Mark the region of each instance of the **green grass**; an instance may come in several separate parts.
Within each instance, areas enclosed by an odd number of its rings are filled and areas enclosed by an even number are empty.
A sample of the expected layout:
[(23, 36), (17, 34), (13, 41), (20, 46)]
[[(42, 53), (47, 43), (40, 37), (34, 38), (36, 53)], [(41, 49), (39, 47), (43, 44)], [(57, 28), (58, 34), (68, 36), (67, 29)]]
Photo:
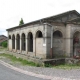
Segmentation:
[(44, 66), (46, 67), (59, 69), (80, 69), (80, 63), (75, 63), (77, 64), (67, 64), (57, 65), (45, 64)]
[(8, 50), (6, 49), (8, 48), (1, 47), (0, 46), (0, 51)]
[(31, 61), (28, 61), (24, 59), (20, 58), (15, 58), (17, 57), (9, 54), (2, 53), (4, 54), (0, 54), (0, 56), (3, 56), (9, 59), (13, 62), (20, 62), (22, 65), (26, 65), (39, 67), (42, 66), (38, 64)]
[(80, 64), (65, 64), (63, 65), (53, 66), (53, 68), (62, 69), (80, 69)]
[[(18, 62), (22, 64), (23, 65), (34, 66), (38, 67), (42, 67), (42, 65), (34, 63), (35, 62), (24, 60), (26, 59), (18, 58), (17, 57), (10, 54), (8, 54), (2, 53), (4, 54), (0, 54), (0, 56), (6, 57), (6, 58), (11, 60), (11, 61), (15, 63)], [(44, 67), (54, 68), (59, 69), (80, 69), (80, 63), (78, 64), (69, 64), (57, 65), (45, 64)]]

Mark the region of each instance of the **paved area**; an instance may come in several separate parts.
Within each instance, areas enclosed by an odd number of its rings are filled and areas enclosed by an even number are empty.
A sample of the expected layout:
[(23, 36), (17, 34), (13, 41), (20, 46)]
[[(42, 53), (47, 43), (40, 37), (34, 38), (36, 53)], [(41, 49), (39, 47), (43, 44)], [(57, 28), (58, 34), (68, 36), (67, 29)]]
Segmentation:
[(21, 73), (17, 71), (4, 66), (5, 65), (0, 64), (0, 80), (47, 80), (49, 79), (44, 79), (40, 78), (33, 76), (35, 77), (25, 74)]
[[(32, 66), (23, 66), (19, 64), (13, 64), (11, 63), (12, 62), (7, 59), (7, 60), (6, 59), (2, 59), (2, 61), (6, 62), (6, 63), (12, 64), (14, 66), (22, 70), (21, 70), (28, 71), (28, 75), (30, 73), (30, 75), (33, 75), (38, 77), (40, 77), (45, 79), (44, 77), (46, 76), (46, 79), (50, 79), (50, 80), (80, 80), (80, 69), (71, 69), (71, 70), (69, 69), (69, 70), (64, 70), (64, 69), (55, 69), (56, 68), (32, 67)], [(11, 68), (10, 65), (9, 66)], [(34, 74), (34, 73), (36, 73)], [(44, 76), (44, 75), (46, 75)], [(25, 72), (24, 72), (25, 73)], [(31, 72), (31, 73), (30, 73)], [(37, 75), (36, 74), (37, 74)], [(44, 76), (44, 77), (43, 76)]]
[(60, 69), (48, 68), (36, 67), (24, 66), (25, 67), (19, 66), (19, 68), (20, 68), (24, 70), (25, 70), (39, 74), (41, 74), (54, 77), (66, 78), (73, 79), (79, 79), (80, 80), (80, 69), (77, 69), (73, 70), (75, 69), (67, 70)]
[[(30, 76), (34, 76), (33, 80), (74, 80), (80, 80), (80, 79), (72, 79), (68, 77), (68, 78), (61, 77), (53, 76), (44, 75), (35, 73), (25, 70), (15, 67), (9, 64), (4, 62), (5, 61), (0, 60), (0, 64), (2, 64), (7, 67), (14, 70), (24, 74), (29, 75), (28, 78)], [(22, 79), (20, 80), (24, 80), (26, 79)], [(34, 78), (39, 77), (36, 79)], [(15, 79), (10, 79), (13, 80)], [(33, 79), (29, 79), (30, 80), (31, 80)], [(4, 70), (5, 70), (5, 69), (4, 68)], [(8, 71), (7, 70), (7, 72), (8, 72)], [(11, 72), (11, 74), (12, 74), (12, 73)], [(8, 77), (9, 77), (9, 76), (8, 75)], [(39, 78), (40, 79), (38, 79), (38, 78)], [(27, 79), (27, 80), (28, 80), (28, 79)]]
[[(47, 76), (45, 77), (51, 80), (80, 80), (80, 69), (68, 69), (70, 70), (66, 69), (67, 70), (61, 69), (49, 68), (39, 67), (25, 66), (23, 66), (19, 64), (12, 64), (10, 60), (7, 59), (7, 60), (3, 58), (2, 60), (7, 63), (11, 64), (16, 67), (21, 69), (22, 70), (30, 72), (32, 72), (33, 75), (34, 73), (37, 74), (38, 77), (44, 76), (44, 77)], [(39, 75), (40, 75), (41, 76), (39, 76)]]

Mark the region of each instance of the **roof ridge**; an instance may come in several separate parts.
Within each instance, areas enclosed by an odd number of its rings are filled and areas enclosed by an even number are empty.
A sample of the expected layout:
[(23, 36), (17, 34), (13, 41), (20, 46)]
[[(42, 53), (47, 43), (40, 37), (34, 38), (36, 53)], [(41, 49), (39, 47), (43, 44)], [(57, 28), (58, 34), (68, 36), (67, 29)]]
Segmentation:
[(54, 17), (55, 18), (64, 14), (69, 14), (67, 13), (76, 12), (79, 16), (80, 14), (75, 10), (71, 10), (69, 11), (63, 12), (52, 16), (44, 18), (44, 19)]
[(74, 12), (78, 15), (80, 16), (80, 14), (75, 10), (72, 10), (68, 11), (55, 15), (48, 17), (37, 20), (26, 23), (20, 26), (16, 26), (5, 30), (7, 30), (7, 31), (12, 29), (15, 28), (25, 26), (32, 23), (39, 22), (41, 20), (46, 20), (52, 18), (54, 19), (63, 15)]

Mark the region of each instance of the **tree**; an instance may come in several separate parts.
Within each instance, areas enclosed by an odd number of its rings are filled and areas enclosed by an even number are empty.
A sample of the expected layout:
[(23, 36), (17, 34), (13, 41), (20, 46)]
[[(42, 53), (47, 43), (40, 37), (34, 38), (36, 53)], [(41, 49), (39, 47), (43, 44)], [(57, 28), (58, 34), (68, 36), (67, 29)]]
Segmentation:
[(19, 23), (19, 26), (24, 24), (24, 22), (22, 18), (21, 19)]

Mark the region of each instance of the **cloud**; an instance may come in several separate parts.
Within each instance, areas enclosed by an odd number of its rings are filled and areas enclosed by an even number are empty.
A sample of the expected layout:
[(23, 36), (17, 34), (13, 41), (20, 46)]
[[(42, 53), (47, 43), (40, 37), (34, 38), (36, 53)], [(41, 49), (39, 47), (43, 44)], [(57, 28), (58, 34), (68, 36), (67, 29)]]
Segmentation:
[[(22, 17), (25, 23), (33, 21), (39, 19), (50, 16), (58, 14), (66, 11), (73, 10), (75, 9), (76, 10), (79, 12), (80, 12), (80, 0), (0, 0), (0, 30), (0, 34), (5, 34), (6, 32), (5, 33), (6, 30), (5, 29), (13, 27), (19, 25), (19, 22)], [(1, 32), (2, 29), (3, 32)], [(4, 29), (5, 31), (3, 31)]]
[(0, 29), (0, 35), (4, 35), (7, 36), (7, 33), (5, 29)]

